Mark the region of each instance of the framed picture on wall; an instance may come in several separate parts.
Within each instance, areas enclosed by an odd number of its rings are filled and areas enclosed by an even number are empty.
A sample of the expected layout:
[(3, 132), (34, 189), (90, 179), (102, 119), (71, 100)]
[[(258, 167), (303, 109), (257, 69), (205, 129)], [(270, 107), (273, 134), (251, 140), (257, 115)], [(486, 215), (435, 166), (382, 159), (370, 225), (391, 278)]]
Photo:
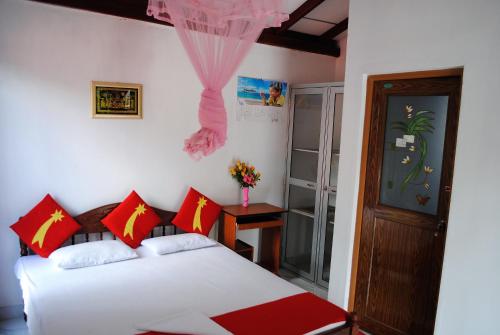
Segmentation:
[(140, 84), (123, 83), (92, 81), (91, 89), (92, 91), (92, 118), (121, 118), (142, 119), (142, 85)]

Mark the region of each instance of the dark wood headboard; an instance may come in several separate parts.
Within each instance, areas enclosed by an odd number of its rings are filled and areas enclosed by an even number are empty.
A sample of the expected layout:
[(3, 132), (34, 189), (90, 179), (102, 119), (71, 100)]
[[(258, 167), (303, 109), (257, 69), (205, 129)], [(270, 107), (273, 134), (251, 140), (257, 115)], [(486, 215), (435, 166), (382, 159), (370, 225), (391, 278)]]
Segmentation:
[[(103, 233), (110, 233), (109, 229), (101, 223), (101, 220), (120, 204), (119, 203), (115, 203), (95, 208), (93, 209), (73, 217), (82, 228), (72, 236), (68, 242), (72, 245), (76, 244), (76, 240), (75, 237), (79, 235), (84, 235), (86, 243), (90, 238), (90, 234), (97, 234), (97, 240), (103, 240)], [(173, 234), (177, 234), (177, 228), (172, 224), (172, 220), (177, 213), (153, 207), (151, 207), (161, 219), (161, 221), (150, 234), (152, 238), (154, 236), (154, 232), (160, 226), (161, 234), (163, 236), (168, 234), (167, 227), (173, 227)], [(21, 256), (26, 256), (32, 253), (28, 246), (20, 239), (20, 252)], [(116, 238), (113, 234), (113, 238), (116, 239)]]

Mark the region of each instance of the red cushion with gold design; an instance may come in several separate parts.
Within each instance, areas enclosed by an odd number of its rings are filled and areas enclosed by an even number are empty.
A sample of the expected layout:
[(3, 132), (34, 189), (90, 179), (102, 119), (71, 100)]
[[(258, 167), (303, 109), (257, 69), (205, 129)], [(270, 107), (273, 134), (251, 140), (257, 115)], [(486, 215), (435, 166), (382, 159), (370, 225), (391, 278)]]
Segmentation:
[(161, 220), (159, 216), (155, 213), (153, 209), (147, 205), (135, 191), (132, 191), (127, 198), (102, 220), (101, 221), (111, 232), (132, 248), (137, 248), (141, 242)]
[(17, 222), (9, 227), (16, 232), (24, 243), (25, 243), (35, 252), (39, 255), (46, 258), (55, 250), (59, 247), (71, 236), (80, 229), (80, 226), (48, 193), (34, 208)]
[(178, 213), (172, 221), (172, 223), (184, 231), (191, 233), (198, 233), (207, 236), (219, 215), (222, 207), (194, 189), (190, 188)]

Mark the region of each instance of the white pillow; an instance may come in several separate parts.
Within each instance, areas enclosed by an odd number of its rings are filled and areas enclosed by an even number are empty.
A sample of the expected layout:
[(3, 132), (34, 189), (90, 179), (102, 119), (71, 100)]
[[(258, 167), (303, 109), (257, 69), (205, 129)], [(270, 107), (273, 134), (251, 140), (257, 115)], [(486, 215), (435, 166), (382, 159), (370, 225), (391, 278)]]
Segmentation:
[(217, 242), (203, 235), (198, 234), (194, 233), (187, 233), (183, 234), (157, 237), (153, 238), (145, 239), (141, 242), (141, 244), (154, 252), (159, 255), (167, 254), (182, 251), (192, 250), (197, 249), (214, 246)]
[(65, 269), (69, 269), (93, 266), (136, 258), (139, 255), (132, 249), (119, 240), (103, 240), (101, 241), (96, 241), (83, 243), (60, 248), (50, 254), (49, 259), (53, 261), (58, 267)]

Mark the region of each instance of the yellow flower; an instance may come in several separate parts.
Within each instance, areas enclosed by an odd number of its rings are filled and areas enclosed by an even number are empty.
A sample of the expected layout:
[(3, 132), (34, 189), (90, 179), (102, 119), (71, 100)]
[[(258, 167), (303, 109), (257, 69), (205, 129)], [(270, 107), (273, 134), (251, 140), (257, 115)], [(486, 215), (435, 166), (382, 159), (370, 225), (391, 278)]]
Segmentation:
[(424, 172), (427, 174), (429, 174), (433, 172), (433, 168), (432, 168), (429, 166), (424, 166)]
[(236, 172), (234, 168), (231, 168), (230, 170), (230, 174), (233, 176), (237, 175), (236, 174)]
[(241, 172), (241, 176), (245, 176), (245, 173), (243, 172)]

